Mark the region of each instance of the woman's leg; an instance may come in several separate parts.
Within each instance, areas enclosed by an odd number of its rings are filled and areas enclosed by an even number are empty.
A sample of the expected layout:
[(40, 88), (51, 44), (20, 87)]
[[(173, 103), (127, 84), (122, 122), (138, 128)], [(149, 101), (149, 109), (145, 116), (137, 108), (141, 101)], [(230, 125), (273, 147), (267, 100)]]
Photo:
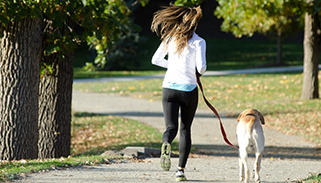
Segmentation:
[(164, 118), (165, 120), (166, 130), (163, 135), (163, 140), (164, 144), (166, 142), (170, 143), (173, 141), (177, 134), (178, 130), (179, 107), (179, 104), (176, 98), (177, 91), (169, 89), (164, 88), (163, 91), (163, 101), (162, 99), (163, 106)]
[(180, 103), (181, 103), (181, 124), (180, 131), (179, 152), (179, 165), (177, 165), (181, 168), (185, 168), (186, 163), (190, 152), (191, 146), (191, 126), (194, 118), (198, 103), (198, 91), (196, 87), (193, 91), (189, 92), (185, 92), (185, 96), (183, 95), (182, 95)]
[(170, 145), (176, 136), (177, 134), (178, 128), (178, 124), (179, 104), (176, 99), (177, 93), (177, 91), (168, 89), (163, 89), (163, 108), (165, 120), (166, 129), (163, 135), (163, 142), (161, 150), (161, 155), (160, 160), (161, 166), (165, 171), (169, 171), (171, 167), (171, 162), (170, 158), (171, 150), (171, 145)]

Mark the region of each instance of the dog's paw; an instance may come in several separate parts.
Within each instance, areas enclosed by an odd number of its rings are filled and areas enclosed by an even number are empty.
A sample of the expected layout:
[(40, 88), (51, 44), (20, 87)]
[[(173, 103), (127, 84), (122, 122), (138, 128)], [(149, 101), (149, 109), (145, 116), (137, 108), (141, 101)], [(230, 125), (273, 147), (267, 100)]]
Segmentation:
[(254, 180), (255, 180), (256, 183), (260, 183), (261, 181), (260, 182), (260, 178), (259, 174), (258, 174), (254, 171), (253, 170), (253, 175), (252, 175)]
[(255, 178), (255, 182), (257, 183), (261, 183), (260, 178)]

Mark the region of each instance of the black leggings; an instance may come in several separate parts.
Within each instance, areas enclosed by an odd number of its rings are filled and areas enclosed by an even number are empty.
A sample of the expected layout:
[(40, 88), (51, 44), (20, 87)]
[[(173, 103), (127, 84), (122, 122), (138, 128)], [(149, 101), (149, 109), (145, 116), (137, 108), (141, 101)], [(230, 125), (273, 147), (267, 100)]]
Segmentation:
[(189, 92), (180, 91), (171, 89), (163, 88), (163, 108), (165, 120), (166, 130), (163, 135), (163, 142), (171, 143), (177, 135), (178, 129), (179, 107), (181, 110), (180, 136), (179, 149), (179, 167), (185, 168), (186, 163), (190, 152), (191, 146), (191, 127), (197, 107), (198, 103), (198, 91), (197, 86), (193, 91)]

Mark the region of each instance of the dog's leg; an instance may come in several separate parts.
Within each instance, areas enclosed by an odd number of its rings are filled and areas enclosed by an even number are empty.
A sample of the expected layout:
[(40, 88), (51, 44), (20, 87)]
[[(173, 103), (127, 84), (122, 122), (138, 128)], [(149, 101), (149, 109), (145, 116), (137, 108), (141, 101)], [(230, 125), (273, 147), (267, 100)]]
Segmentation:
[(242, 161), (240, 157), (239, 158), (239, 175), (240, 179), (239, 179), (241, 183), (244, 179), (244, 166)]
[(257, 136), (260, 137), (256, 139), (256, 158), (254, 166), (254, 177), (256, 182), (259, 183), (260, 183), (260, 179), (259, 172), (261, 168), (261, 163), (262, 155), (264, 148), (264, 144), (265, 140), (262, 132), (261, 135)]
[[(243, 181), (244, 179), (244, 183), (249, 183), (249, 171), (247, 163), (247, 151), (245, 146), (244, 148), (240, 148), (239, 151), (240, 161), (239, 159), (240, 163), (240, 181)], [(241, 171), (242, 169), (242, 173)]]
[(259, 152), (256, 153), (256, 158), (254, 166), (255, 179), (256, 183), (260, 183), (260, 179), (259, 172), (261, 168), (261, 164), (262, 154)]
[(256, 182), (259, 183), (260, 183), (260, 179), (259, 172), (261, 168), (261, 161), (264, 148), (265, 140), (263, 132), (261, 128), (255, 132), (258, 134), (258, 135), (256, 139), (255, 138), (256, 154), (255, 152), (256, 158), (254, 166), (254, 177)]

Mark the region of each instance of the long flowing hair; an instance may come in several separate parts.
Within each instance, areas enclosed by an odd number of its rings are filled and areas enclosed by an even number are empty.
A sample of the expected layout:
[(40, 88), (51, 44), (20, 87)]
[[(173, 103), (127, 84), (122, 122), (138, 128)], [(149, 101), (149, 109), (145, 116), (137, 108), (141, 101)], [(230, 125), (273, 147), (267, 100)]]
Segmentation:
[(184, 48), (188, 46), (188, 41), (192, 38), (193, 34), (197, 27), (198, 23), (202, 16), (202, 11), (200, 6), (192, 8), (183, 6), (177, 6), (171, 3), (170, 6), (166, 7), (156, 12), (154, 15), (151, 27), (152, 32), (155, 32), (159, 36), (160, 36), (162, 41), (167, 45), (173, 38), (176, 44), (176, 50), (180, 55), (184, 49)]

